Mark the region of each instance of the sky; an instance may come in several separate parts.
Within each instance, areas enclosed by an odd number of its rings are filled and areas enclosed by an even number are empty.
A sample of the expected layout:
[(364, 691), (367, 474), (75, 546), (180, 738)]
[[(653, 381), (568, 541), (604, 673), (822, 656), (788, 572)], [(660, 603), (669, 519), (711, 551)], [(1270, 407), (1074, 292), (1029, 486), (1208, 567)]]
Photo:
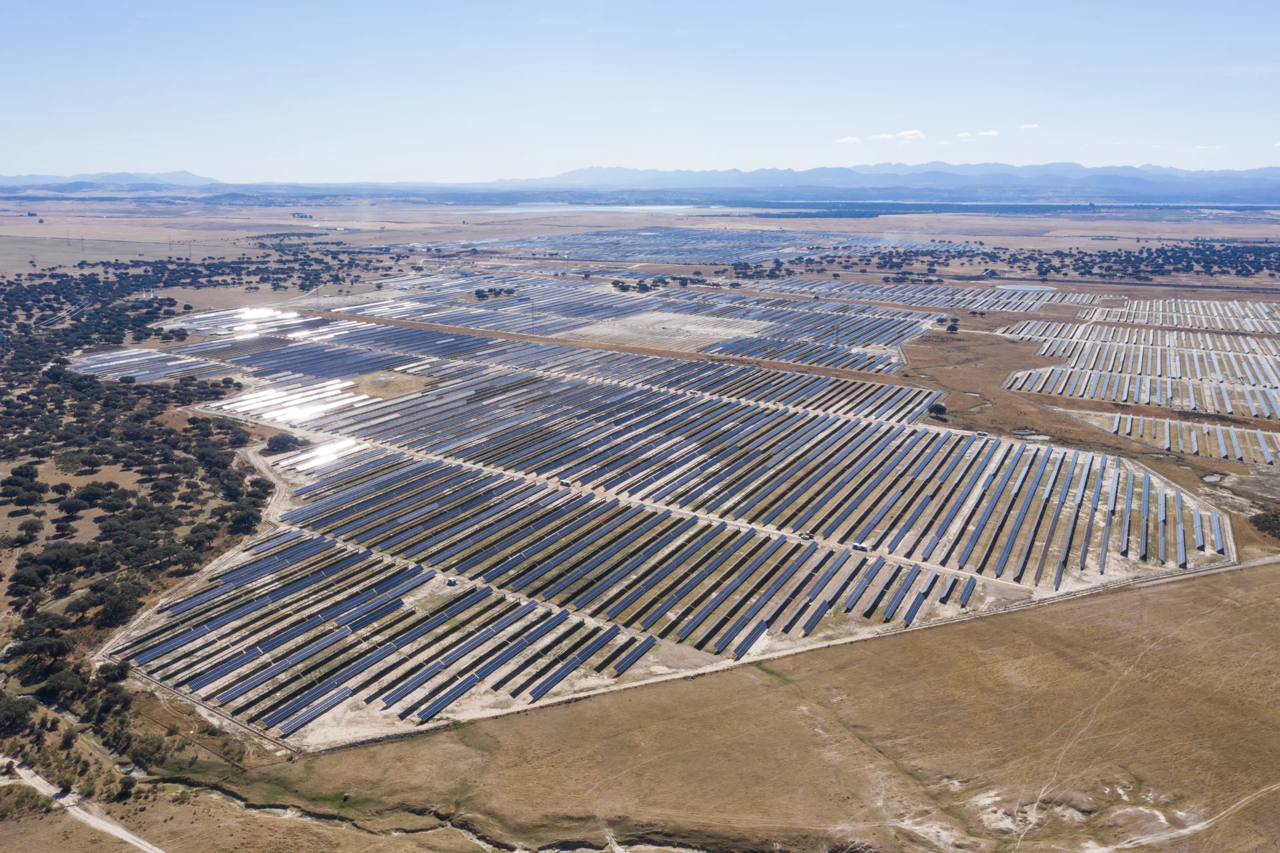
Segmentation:
[(375, 2), (273, 2), (0, 0), (0, 30), (6, 33), (0, 96), (0, 175), (187, 170), (227, 182), (470, 181), (549, 176), (588, 166), (682, 169), (814, 168), (890, 162), (1152, 164), (1190, 169), (1239, 169), (1280, 165), (1280, 2), (1115, 0), (1071, 2), (774, 2), (690, 0), (633, 2)]

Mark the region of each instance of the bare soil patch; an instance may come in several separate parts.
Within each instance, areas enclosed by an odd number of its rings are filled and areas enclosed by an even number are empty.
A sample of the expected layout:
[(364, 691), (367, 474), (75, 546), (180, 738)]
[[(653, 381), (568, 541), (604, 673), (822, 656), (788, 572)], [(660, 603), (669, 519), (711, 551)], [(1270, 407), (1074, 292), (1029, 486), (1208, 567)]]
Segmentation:
[(559, 334), (557, 338), (623, 345), (657, 347), (679, 351), (695, 351), (719, 342), (738, 337), (756, 334), (769, 327), (769, 323), (747, 320), (727, 320), (666, 312), (654, 311), (598, 323)]
[(423, 390), (434, 382), (431, 377), (413, 375), (391, 371), (380, 371), (358, 377), (352, 390), (355, 393), (382, 399), (388, 399)]
[(121, 840), (93, 829), (60, 810), (37, 818), (29, 817), (18, 820), (0, 821), (0, 850), (22, 851), (26, 853), (68, 853), (91, 850), (97, 853), (138, 853), (137, 848)]

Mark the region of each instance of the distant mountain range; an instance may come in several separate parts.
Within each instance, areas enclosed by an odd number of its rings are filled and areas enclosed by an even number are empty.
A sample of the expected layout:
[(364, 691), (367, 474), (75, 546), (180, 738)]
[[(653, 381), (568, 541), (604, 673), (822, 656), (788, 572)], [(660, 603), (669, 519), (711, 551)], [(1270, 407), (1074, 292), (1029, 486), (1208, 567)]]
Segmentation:
[(1245, 170), (1193, 171), (1154, 166), (1087, 167), (1073, 163), (1015, 166), (996, 163), (956, 165), (934, 162), (916, 165), (892, 163), (804, 170), (777, 169), (706, 171), (669, 171), (597, 167), (578, 169), (552, 177), (463, 184), (420, 183), (228, 184), (183, 171), (162, 173), (95, 173), (65, 177), (37, 175), (0, 177), (0, 186), (10, 193), (67, 196), (110, 193), (163, 194), (167, 189), (227, 201), (256, 197), (410, 197), (439, 202), (493, 204), (521, 202), (735, 204), (939, 203), (956, 204), (1151, 204), (1280, 205), (1280, 166)]
[(509, 188), (575, 188), (579, 190), (707, 190), (746, 191), (826, 188), (830, 190), (891, 191), (889, 196), (909, 196), (914, 200), (933, 199), (988, 201), (1003, 197), (1018, 201), (1042, 197), (1059, 201), (1068, 199), (1089, 200), (1198, 200), (1208, 196), (1231, 196), (1240, 203), (1255, 195), (1274, 201), (1280, 198), (1280, 167), (1216, 172), (1199, 172), (1146, 165), (1142, 167), (1085, 167), (1077, 163), (1052, 163), (1022, 167), (997, 163), (964, 164), (930, 163), (915, 165), (884, 163), (865, 167), (807, 169), (800, 172), (790, 169), (756, 169), (749, 173), (734, 168), (719, 172), (660, 172), (656, 169), (590, 168), (527, 181), (496, 181), (491, 186)]
[(514, 188), (520, 186), (615, 189), (768, 188), (818, 187), (849, 188), (890, 187), (943, 188), (1021, 185), (1048, 187), (1089, 186), (1097, 188), (1183, 185), (1246, 186), (1280, 186), (1280, 166), (1238, 171), (1191, 171), (1148, 165), (1137, 167), (1087, 167), (1073, 163), (1015, 166), (996, 163), (955, 165), (939, 162), (914, 165), (893, 163), (848, 167), (828, 167), (799, 171), (783, 169), (704, 171), (668, 171), (594, 167), (575, 170), (550, 178), (497, 181), (492, 185)]
[(135, 173), (131, 172), (80, 174), (69, 176), (35, 175), (0, 176), (0, 186), (33, 186), (83, 184), (126, 186), (143, 185), (180, 186), (190, 187), (220, 184), (218, 180), (199, 176), (187, 171), (175, 171), (160, 173)]

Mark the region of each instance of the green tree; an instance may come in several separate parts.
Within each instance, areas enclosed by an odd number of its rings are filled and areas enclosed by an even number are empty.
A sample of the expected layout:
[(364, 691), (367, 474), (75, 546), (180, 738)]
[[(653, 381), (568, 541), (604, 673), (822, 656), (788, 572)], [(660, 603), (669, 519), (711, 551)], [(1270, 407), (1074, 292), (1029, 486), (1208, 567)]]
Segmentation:
[(16, 734), (27, 727), (31, 716), (37, 708), (37, 702), (29, 697), (13, 697), (5, 696), (0, 698), (0, 735), (6, 736)]

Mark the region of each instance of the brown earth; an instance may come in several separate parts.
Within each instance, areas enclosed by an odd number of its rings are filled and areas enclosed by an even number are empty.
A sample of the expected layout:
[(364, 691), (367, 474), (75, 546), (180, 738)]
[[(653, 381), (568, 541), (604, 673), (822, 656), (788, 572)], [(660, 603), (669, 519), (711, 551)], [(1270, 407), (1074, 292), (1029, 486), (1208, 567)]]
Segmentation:
[(60, 811), (39, 817), (28, 817), (17, 820), (0, 821), (0, 850), (27, 853), (68, 853), (72, 851), (94, 851), (98, 853), (138, 853), (137, 849), (128, 843), (94, 829)]
[[(371, 850), (389, 853), (482, 853), (486, 849), (461, 832), (430, 818), (402, 822), (400, 834), (380, 829), (375, 822), (370, 825), (339, 820), (314, 820), (295, 814), (248, 809), (224, 797), (210, 793), (189, 794), (184, 802), (177, 792), (161, 791), (134, 796), (129, 802), (108, 804), (106, 812), (129, 830), (168, 853), (364, 853)], [(137, 847), (89, 827), (64, 813), (54, 812), (47, 816), (0, 822), (0, 850), (45, 853), (91, 850), (106, 853), (136, 853)]]
[(380, 371), (360, 376), (355, 381), (354, 393), (385, 399), (390, 399), (406, 394), (421, 391), (435, 381), (430, 376), (419, 376), (391, 371)]
[[(48, 460), (37, 465), (38, 480), (49, 485), (67, 484), (74, 490), (93, 482), (114, 483), (123, 488), (146, 493), (146, 489), (138, 484), (140, 476), (136, 471), (125, 471), (117, 465), (106, 465), (90, 474), (61, 471), (53, 460)], [(53, 522), (63, 517), (56, 507), (57, 495), (50, 492), (44, 495), (45, 502), (52, 499), (54, 504), (43, 502), (33, 507), (21, 508), (9, 502), (0, 508), (0, 536), (17, 536), (20, 523), (33, 517), (32, 511), (43, 512), (44, 530), (41, 535), (41, 541), (54, 537)], [(81, 543), (93, 541), (98, 534), (97, 521), (107, 514), (96, 508), (90, 508), (82, 513), (73, 523), (78, 530), (72, 537), (59, 537), (56, 541)], [(17, 463), (7, 462), (0, 465), (0, 478), (8, 476)]]

